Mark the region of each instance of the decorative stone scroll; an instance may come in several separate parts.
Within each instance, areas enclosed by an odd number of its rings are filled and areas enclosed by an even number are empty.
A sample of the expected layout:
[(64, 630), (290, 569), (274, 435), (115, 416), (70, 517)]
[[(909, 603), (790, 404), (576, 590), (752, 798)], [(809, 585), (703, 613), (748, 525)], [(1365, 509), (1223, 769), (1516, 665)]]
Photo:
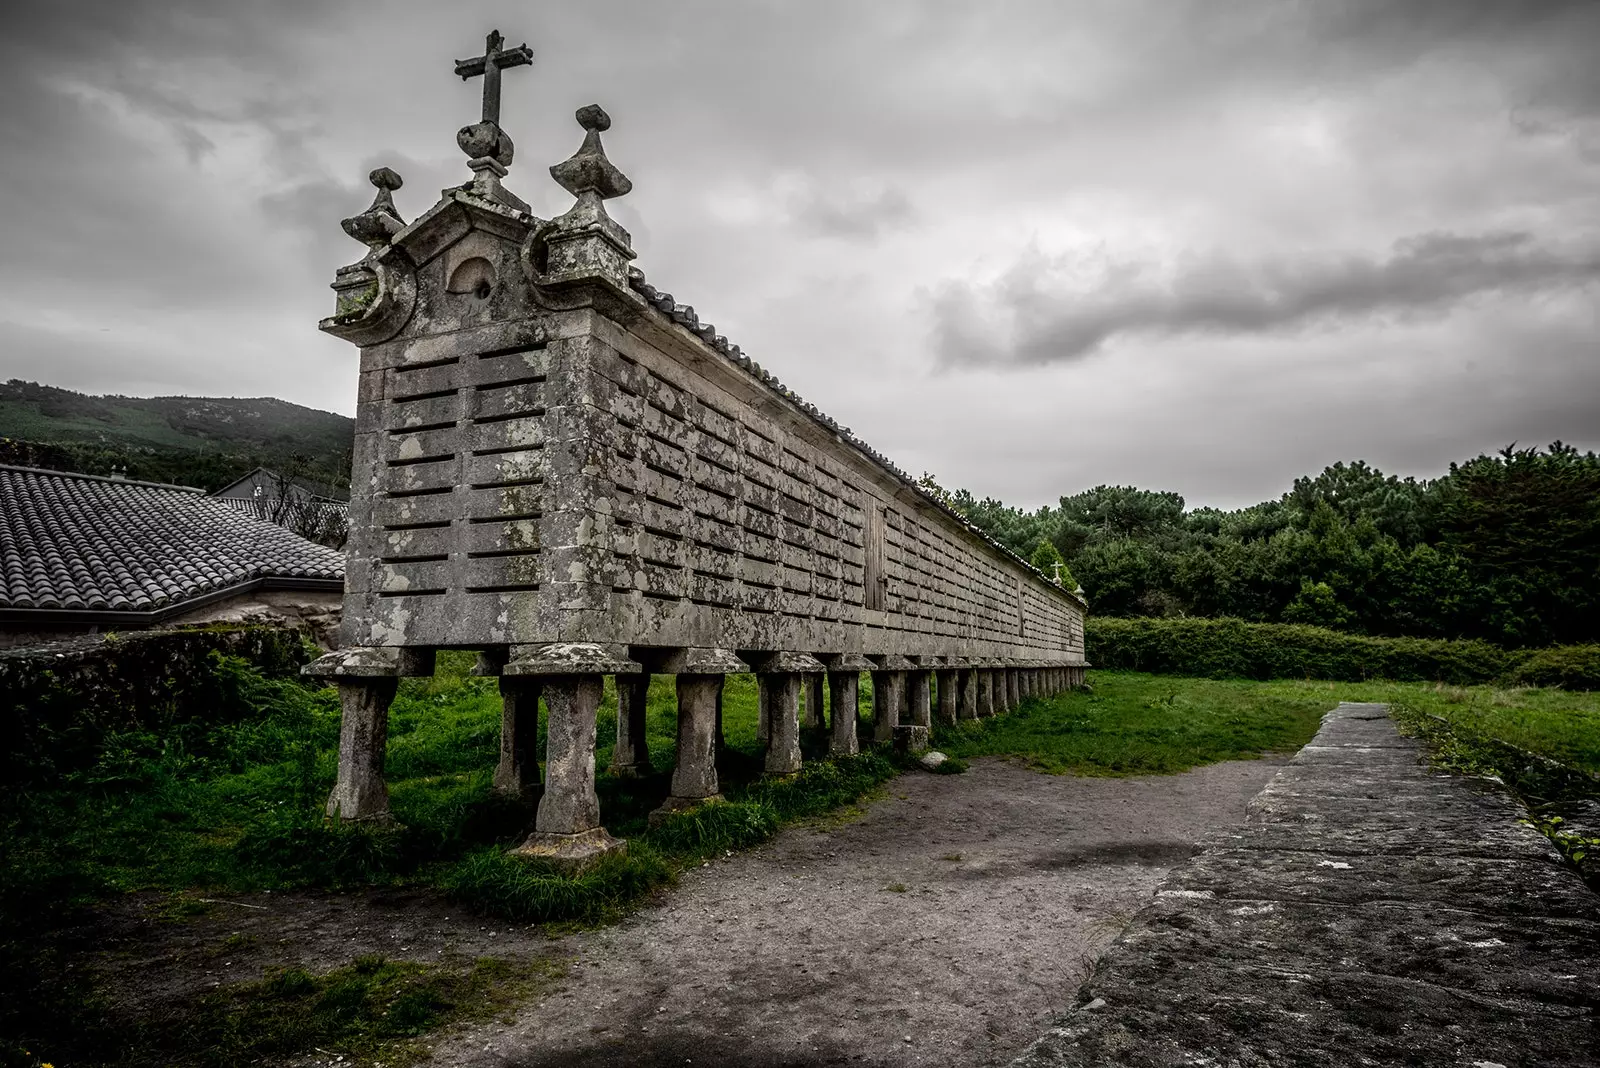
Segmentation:
[[(344, 226), (368, 251), (335, 275), (336, 312), (319, 327), (361, 349), (342, 649), (307, 669), (337, 682), (346, 701), (339, 784), (329, 802), (330, 816), (379, 823), (389, 818), (382, 778), (382, 733), (395, 678), (429, 671), (437, 648), (480, 650), (479, 672), (499, 678), (505, 705), (496, 791), (539, 802), (536, 830), (519, 852), (575, 864), (622, 846), (602, 829), (594, 789), (594, 721), (604, 676), (617, 678), (619, 712), (613, 774), (640, 774), (653, 766), (644, 738), (650, 677), (675, 675), (679, 710), (677, 761), (663, 814), (719, 796), (715, 765), (723, 678), (754, 670), (760, 683), (769, 774), (796, 772), (806, 730), (839, 756), (858, 751), (859, 674), (873, 672), (872, 738), (918, 749), (934, 726), (1001, 712), (1030, 695), (1048, 695), (1082, 677), (1084, 601), (978, 531), (859, 439), (804, 401), (632, 266), (631, 237), (605, 207), (632, 188), (600, 142), (612, 119), (596, 104), (578, 110), (582, 145), (549, 173), (575, 200), (569, 211), (546, 221), (504, 187), (514, 149), (500, 122), (500, 71), (532, 61), (492, 32), (480, 57), (456, 62), (457, 75), (484, 78), (483, 118), (457, 135), (474, 176), (409, 224), (393, 205), (402, 178), (386, 167), (373, 171), (374, 203)], [(551, 717), (542, 783), (533, 741), (541, 699)]]

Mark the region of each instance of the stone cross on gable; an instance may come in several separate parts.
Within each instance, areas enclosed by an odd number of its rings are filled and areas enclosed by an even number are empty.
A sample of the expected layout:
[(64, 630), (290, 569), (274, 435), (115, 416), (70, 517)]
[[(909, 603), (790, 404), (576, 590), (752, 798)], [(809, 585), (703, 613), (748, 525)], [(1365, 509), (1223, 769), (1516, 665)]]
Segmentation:
[(501, 82), (501, 70), (532, 63), (533, 53), (526, 44), (510, 49), (502, 49), (504, 39), (497, 29), (487, 36), (484, 56), (456, 61), (454, 70), (464, 81), (477, 76), (484, 76), (482, 122), (499, 125)]

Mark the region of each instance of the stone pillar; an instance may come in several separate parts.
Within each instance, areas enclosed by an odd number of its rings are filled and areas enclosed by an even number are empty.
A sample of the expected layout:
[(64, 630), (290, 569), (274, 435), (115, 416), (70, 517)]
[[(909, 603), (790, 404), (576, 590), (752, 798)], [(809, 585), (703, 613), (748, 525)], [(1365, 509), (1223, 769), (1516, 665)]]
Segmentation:
[(760, 704), (759, 718), (767, 725), (765, 770), (768, 775), (785, 775), (799, 772), (802, 762), (799, 738), (798, 706), (802, 677), (819, 673), (824, 669), (822, 663), (807, 654), (784, 652), (749, 657), (757, 672)]
[(1008, 693), (1007, 698), (1008, 710), (1017, 708), (1020, 704), (1022, 699), (1021, 686), (1021, 669), (1013, 666), (1005, 668), (1005, 676)]
[(931, 729), (932, 672), (924, 668), (920, 668), (907, 673), (907, 695), (909, 710), (909, 724)]
[(937, 707), (934, 719), (938, 725), (947, 727), (956, 725), (958, 714), (958, 700), (957, 671), (949, 667), (945, 667), (936, 672), (936, 687)]
[(529, 801), (537, 799), (540, 784), (537, 748), (540, 684), (536, 678), (506, 676), (502, 674), (509, 652), (506, 646), (481, 649), (472, 672), (475, 676), (498, 677), (502, 704), (499, 757), (492, 782), (492, 792), (506, 797)]
[(500, 676), (499, 687), (502, 698), (502, 716), (499, 760), (493, 779), (493, 792), (521, 800), (533, 800), (539, 794), (540, 778), (536, 748), (541, 686), (537, 678)]
[(801, 725), (804, 730), (823, 731), (826, 727), (824, 712), (824, 696), (825, 674), (809, 674), (804, 677), (804, 690)]
[(326, 803), (326, 815), (346, 823), (392, 824), (384, 770), (386, 753), (388, 710), (397, 689), (398, 678), (337, 679), (342, 711), (337, 781)]
[(651, 821), (656, 821), (668, 814), (720, 797), (716, 763), (720, 731), (721, 700), (726, 674), (748, 671), (748, 666), (727, 650), (688, 648), (674, 651), (666, 660), (665, 667), (676, 676), (677, 706), (677, 731), (676, 760), (669, 795), (660, 807), (650, 814)]
[(900, 724), (900, 712), (906, 701), (906, 672), (915, 666), (899, 655), (877, 657), (878, 669), (873, 672), (874, 740), (881, 742), (893, 741), (895, 729)]
[(618, 703), (615, 747), (609, 770), (612, 774), (631, 777), (649, 773), (651, 769), (648, 751), (647, 730), (647, 704), (651, 675), (647, 670), (634, 675), (616, 677)]
[(772, 775), (792, 774), (801, 768), (801, 759), (797, 715), (797, 703), (801, 683), (800, 676), (792, 672), (762, 673), (758, 676), (760, 716), (767, 725), (765, 771)]
[(852, 756), (858, 754), (859, 676), (861, 671), (870, 669), (874, 666), (863, 657), (852, 653), (823, 657), (828, 669), (827, 675), (831, 713), (831, 728), (829, 740), (829, 751), (831, 756)]
[(994, 698), (993, 671), (987, 667), (981, 667), (976, 670), (977, 682), (976, 688), (977, 704), (976, 710), (978, 718), (985, 718), (995, 715)]
[(896, 749), (903, 752), (916, 752), (925, 751), (931, 743), (931, 672), (922, 666), (916, 666), (905, 675), (906, 714), (895, 729), (894, 740)]
[(602, 697), (604, 674), (637, 675), (641, 666), (611, 649), (591, 643), (555, 643), (550, 645), (513, 647), (503, 671), (506, 676), (530, 676), (540, 679), (548, 712), (545, 787), (538, 806), (534, 832), (512, 854), (543, 859), (568, 868), (578, 868), (607, 853), (625, 850), (626, 843), (609, 835), (600, 822), (599, 800), (595, 790), (596, 714)]
[(333, 682), (339, 689), (342, 715), (337, 779), (326, 805), (327, 816), (347, 823), (393, 826), (384, 772), (387, 743), (388, 711), (401, 676), (432, 675), (436, 651), (426, 647), (357, 647), (327, 653), (302, 669), (302, 675)]
[(958, 673), (958, 718), (962, 720), (970, 720), (978, 718), (978, 697), (980, 672), (972, 667), (962, 667)]

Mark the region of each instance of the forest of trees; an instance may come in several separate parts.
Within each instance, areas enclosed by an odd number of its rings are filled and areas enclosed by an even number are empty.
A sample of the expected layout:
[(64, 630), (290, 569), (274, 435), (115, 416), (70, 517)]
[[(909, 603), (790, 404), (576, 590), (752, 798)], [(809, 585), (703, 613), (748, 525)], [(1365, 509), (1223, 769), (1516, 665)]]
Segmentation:
[(1282, 498), (1235, 511), (1186, 507), (1182, 495), (1120, 486), (1100, 486), (1030, 512), (923, 481), (979, 527), (1025, 558), (1048, 563), (1058, 551), (1097, 615), (1230, 617), (1259, 622), (1301, 622), (1372, 635), (1486, 639), (1510, 647), (1600, 642), (1600, 457), (1556, 442), (1546, 449), (1512, 447), (1458, 464), (1436, 480), (1388, 477), (1362, 462), (1336, 464), (1314, 477), (1301, 477)]

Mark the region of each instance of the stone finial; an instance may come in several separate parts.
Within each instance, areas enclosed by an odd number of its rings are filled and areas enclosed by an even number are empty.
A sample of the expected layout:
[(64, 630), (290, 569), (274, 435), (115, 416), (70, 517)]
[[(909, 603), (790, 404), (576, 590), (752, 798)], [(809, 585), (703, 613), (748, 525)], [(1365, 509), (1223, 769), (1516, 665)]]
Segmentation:
[(401, 176), (389, 167), (380, 167), (369, 173), (369, 180), (378, 191), (371, 205), (362, 213), (342, 220), (342, 227), (348, 235), (374, 249), (384, 247), (405, 225), (397, 211), (391, 193), (404, 185)]
[(632, 190), (631, 181), (607, 158), (599, 134), (612, 126), (610, 116), (598, 105), (592, 104), (579, 109), (574, 117), (586, 132), (585, 139), (577, 152), (567, 160), (550, 168), (551, 176), (574, 197), (592, 191), (603, 200), (624, 196)]
[(611, 126), (611, 119), (598, 104), (578, 109), (575, 119), (586, 132), (582, 145), (572, 157), (549, 168), (552, 177), (578, 200), (571, 209), (551, 221), (538, 239), (544, 247), (525, 259), (535, 265), (532, 276), (538, 284), (553, 285), (599, 278), (638, 301), (629, 283), (629, 263), (634, 257), (630, 235), (607, 214), (603, 201), (630, 193), (633, 184), (607, 159), (599, 134)]

